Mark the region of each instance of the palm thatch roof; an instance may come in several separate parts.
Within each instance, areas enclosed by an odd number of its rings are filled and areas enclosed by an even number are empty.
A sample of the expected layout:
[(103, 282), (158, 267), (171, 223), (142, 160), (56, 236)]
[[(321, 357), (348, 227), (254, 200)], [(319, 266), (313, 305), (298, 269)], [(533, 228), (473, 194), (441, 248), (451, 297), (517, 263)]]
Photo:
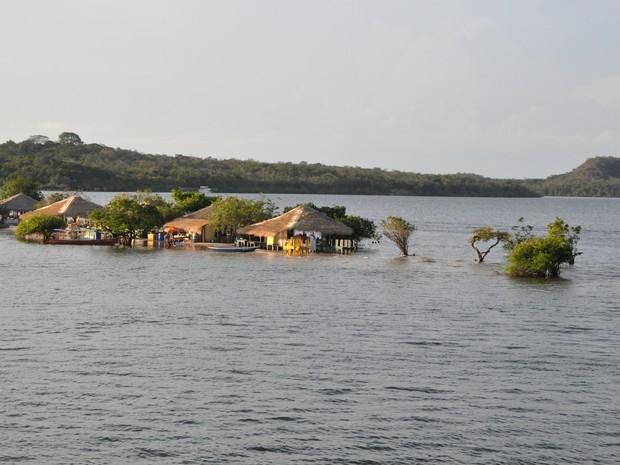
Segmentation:
[(44, 214), (53, 216), (70, 217), (74, 218), (78, 216), (85, 217), (94, 210), (103, 208), (102, 206), (76, 195), (74, 195), (67, 198), (23, 215), (22, 214), (22, 219), (35, 214)]
[(209, 206), (175, 219), (163, 225), (165, 229), (172, 227), (184, 230), (191, 233), (200, 233), (202, 228), (209, 223), (209, 218), (213, 210), (213, 206)]
[(327, 236), (350, 236), (354, 232), (351, 228), (333, 219), (325, 214), (305, 205), (301, 205), (275, 218), (237, 229), (237, 233), (263, 237), (271, 237), (283, 232), (291, 230), (306, 231), (308, 232), (315, 231)]
[(0, 208), (3, 208), (7, 210), (11, 210), (19, 212), (25, 212), (34, 210), (34, 207), (37, 202), (38, 201), (25, 194), (20, 193), (2, 200), (0, 200)]

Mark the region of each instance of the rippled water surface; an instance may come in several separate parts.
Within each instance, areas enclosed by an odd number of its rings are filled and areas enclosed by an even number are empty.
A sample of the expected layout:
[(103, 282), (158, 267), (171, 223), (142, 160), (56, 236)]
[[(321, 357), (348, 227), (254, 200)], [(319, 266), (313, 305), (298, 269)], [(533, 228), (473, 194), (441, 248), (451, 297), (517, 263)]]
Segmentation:
[[(393, 197), (272, 196), (282, 206), (310, 200), (319, 205), (346, 204), (348, 212), (377, 220), (394, 213), (417, 224), (411, 251), (417, 255), (402, 260), (389, 240), (350, 256), (285, 257), (271, 252), (231, 255), (188, 249), (127, 249), (26, 244), (16, 241), (8, 230), (0, 230), (0, 275), (3, 291), (0, 318), (0, 462), (19, 463), (339, 464), (482, 463), (549, 464), (620, 463), (620, 201), (616, 199), (468, 199)], [(507, 230), (521, 216), (541, 229), (556, 216), (583, 227), (580, 249), (585, 253), (556, 281), (511, 279), (503, 273), (504, 252), (495, 249), (481, 266), (466, 242), (472, 228), (486, 224)]]

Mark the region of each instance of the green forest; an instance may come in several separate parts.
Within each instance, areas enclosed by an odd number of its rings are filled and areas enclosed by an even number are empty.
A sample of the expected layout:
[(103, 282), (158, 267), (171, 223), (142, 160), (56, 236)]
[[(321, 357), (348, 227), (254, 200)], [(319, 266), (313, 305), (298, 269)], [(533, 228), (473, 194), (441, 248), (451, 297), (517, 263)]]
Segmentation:
[(216, 193), (289, 193), (322, 194), (457, 196), (500, 197), (532, 197), (544, 195), (620, 196), (620, 178), (599, 173), (593, 178), (563, 175), (541, 180), (522, 180), (493, 179), (471, 174), (435, 175), (370, 168), (332, 166), (302, 162), (297, 164), (288, 162), (268, 163), (251, 160), (204, 158), (181, 155), (174, 156), (147, 154), (93, 143), (85, 144), (75, 133), (62, 133), (56, 142), (44, 136), (33, 136), (22, 142), (8, 141), (0, 145), (0, 182), (16, 176), (27, 176), (43, 190), (94, 191), (134, 191), (138, 190), (169, 191), (174, 188), (194, 189), (204, 185), (208, 186)]

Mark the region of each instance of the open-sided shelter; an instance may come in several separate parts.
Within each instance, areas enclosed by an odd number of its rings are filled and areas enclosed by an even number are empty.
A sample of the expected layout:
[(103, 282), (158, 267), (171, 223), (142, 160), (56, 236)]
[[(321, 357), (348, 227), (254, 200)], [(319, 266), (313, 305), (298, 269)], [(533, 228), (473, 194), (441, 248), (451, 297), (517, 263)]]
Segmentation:
[(197, 235), (197, 240), (201, 242), (210, 242), (214, 240), (215, 232), (208, 222), (213, 209), (212, 205), (204, 208), (175, 219), (165, 224), (163, 229), (176, 228)]
[(38, 201), (25, 194), (20, 193), (2, 200), (0, 200), (0, 215), (3, 210), (7, 215), (11, 214), (14, 216), (18, 216), (23, 214), (27, 212), (33, 211), (37, 202)]
[(62, 200), (36, 210), (26, 213), (21, 216), (23, 218), (36, 214), (43, 214), (62, 217), (66, 219), (69, 218), (75, 219), (78, 217), (86, 217), (93, 211), (104, 207), (77, 195), (74, 195)]
[(300, 234), (312, 235), (324, 238), (328, 237), (333, 238), (339, 238), (351, 236), (353, 232), (351, 228), (333, 219), (325, 214), (305, 205), (300, 205), (281, 215), (275, 218), (243, 227), (237, 230), (238, 235), (239, 234), (264, 238), (267, 245), (271, 245), (280, 243), (290, 237)]

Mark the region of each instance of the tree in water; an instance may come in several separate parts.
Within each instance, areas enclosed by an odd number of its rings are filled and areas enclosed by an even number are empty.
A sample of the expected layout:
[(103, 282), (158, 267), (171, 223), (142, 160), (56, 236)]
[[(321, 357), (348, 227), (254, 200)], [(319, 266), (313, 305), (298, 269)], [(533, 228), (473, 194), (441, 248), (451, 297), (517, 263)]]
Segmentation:
[[(503, 231), (493, 229), (487, 226), (484, 226), (473, 231), (473, 236), (468, 240), (472, 248), (477, 254), (478, 262), (481, 264), (492, 249), (502, 242), (508, 241), (511, 237), (510, 233)], [(476, 243), (483, 242), (488, 243), (492, 241), (494, 242), (484, 250), (481, 250)]]
[(236, 196), (221, 198), (213, 203), (213, 209), (210, 216), (210, 224), (215, 230), (223, 235), (228, 237), (232, 241), (238, 229), (244, 226), (269, 219), (274, 216), (277, 209), (276, 205), (270, 200), (261, 195), (259, 200), (242, 199)]
[(389, 239), (394, 242), (401, 252), (401, 256), (408, 256), (408, 243), (410, 237), (416, 229), (416, 227), (402, 218), (393, 216), (388, 216), (387, 218), (381, 221), (382, 234)]
[(106, 229), (122, 238), (121, 242), (130, 246), (135, 238), (163, 225), (167, 219), (171, 219), (174, 212), (172, 205), (167, 202), (159, 195), (148, 193), (138, 193), (136, 194), (120, 194), (113, 198), (106, 206), (90, 213), (89, 218), (96, 226)]
[(42, 236), (43, 240), (48, 240), (55, 229), (60, 229), (66, 227), (66, 222), (64, 218), (45, 214), (35, 214), (21, 220), (15, 231), (15, 236), (20, 239), (25, 240), (30, 236), (38, 234)]
[(581, 230), (580, 226), (571, 227), (558, 217), (551, 223), (547, 224), (548, 232), (546, 236), (531, 236), (516, 244), (512, 249), (508, 258), (508, 266), (507, 270), (510, 275), (518, 277), (560, 277), (561, 265), (566, 264), (574, 265), (575, 257), (581, 254), (577, 249), (577, 244)]

